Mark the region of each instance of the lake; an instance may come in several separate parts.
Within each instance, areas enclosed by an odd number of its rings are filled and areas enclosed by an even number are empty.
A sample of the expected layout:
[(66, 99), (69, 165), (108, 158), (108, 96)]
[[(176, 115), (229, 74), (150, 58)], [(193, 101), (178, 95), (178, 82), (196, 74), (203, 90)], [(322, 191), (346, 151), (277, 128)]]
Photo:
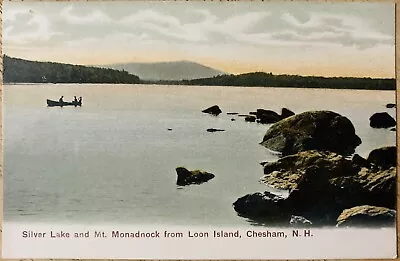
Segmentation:
[[(395, 102), (395, 91), (340, 90), (283, 88), (265, 88), (133, 85), (32, 84), (28, 85), (4, 85), (4, 220), (12, 222), (45, 222), (143, 224), (242, 226), (252, 225), (249, 221), (237, 215), (232, 206), (236, 199), (248, 193), (265, 190), (267, 186), (257, 183), (263, 172), (259, 162), (277, 160), (278, 156), (273, 154), (259, 144), (270, 125), (244, 122), (244, 118), (225, 114), (229, 112), (247, 113), (258, 108), (272, 109), (279, 113), (284, 106), (298, 113), (310, 110), (332, 110), (349, 118), (355, 126), (357, 135), (362, 139), (362, 144), (355, 151), (365, 158), (373, 148), (396, 144), (396, 132), (385, 129), (374, 129), (369, 126), (369, 117), (376, 112), (386, 111), (395, 117), (395, 109), (386, 109), (385, 104)], [(176, 186), (176, 169), (179, 165), (192, 169), (202, 169), (215, 174), (215, 178), (204, 184), (181, 187)], [(46, 107), (46, 98), (57, 100), (62, 94), (65, 101), (72, 100), (74, 95), (83, 97), (83, 107)], [(217, 117), (200, 112), (217, 103), (224, 112)], [(205, 132), (209, 128), (219, 128), (227, 131), (213, 133)]]

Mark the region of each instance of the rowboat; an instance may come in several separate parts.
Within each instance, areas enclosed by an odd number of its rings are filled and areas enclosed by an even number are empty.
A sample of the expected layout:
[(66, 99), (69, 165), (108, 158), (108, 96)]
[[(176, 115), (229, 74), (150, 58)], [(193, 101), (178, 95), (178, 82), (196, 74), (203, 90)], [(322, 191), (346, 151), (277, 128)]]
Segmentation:
[(57, 106), (61, 107), (66, 106), (81, 106), (81, 102), (77, 101), (79, 102), (61, 102), (48, 99), (47, 100), (47, 106), (49, 107), (53, 107)]

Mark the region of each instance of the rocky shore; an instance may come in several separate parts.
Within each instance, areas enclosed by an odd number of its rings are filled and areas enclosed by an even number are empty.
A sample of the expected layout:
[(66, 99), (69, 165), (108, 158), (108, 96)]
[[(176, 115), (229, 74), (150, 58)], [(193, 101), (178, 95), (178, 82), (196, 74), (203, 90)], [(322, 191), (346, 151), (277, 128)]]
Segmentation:
[[(255, 222), (268, 224), (277, 223), (292, 226), (394, 226), (396, 213), (397, 148), (393, 146), (379, 148), (372, 150), (366, 159), (355, 153), (356, 148), (363, 142), (356, 133), (354, 125), (348, 118), (332, 111), (309, 111), (297, 114), (286, 108), (282, 108), (281, 114), (267, 109), (258, 109), (247, 114), (242, 114), (228, 111), (227, 115), (236, 115), (243, 118), (247, 122), (256, 122), (260, 124), (272, 124), (266, 132), (260, 144), (271, 151), (280, 155), (280, 159), (274, 162), (261, 162), (264, 174), (258, 182), (266, 185), (265, 191), (248, 194), (239, 198), (233, 203), (233, 207), (239, 216), (247, 218)], [(369, 120), (371, 128), (390, 128), (396, 126), (396, 120), (386, 112), (379, 112), (372, 115)], [(216, 105), (202, 111), (217, 116), (223, 111)], [(284, 191), (289, 195), (285, 197), (281, 195), (270, 192), (272, 188)], [(395, 108), (395, 104), (387, 104), (386, 108)], [(212, 128), (207, 130), (211, 132), (222, 130)]]
[[(361, 139), (356, 135), (354, 126), (349, 119), (337, 113), (329, 111), (311, 111), (290, 116), (277, 122), (269, 128), (260, 144), (271, 150), (280, 152), (282, 157), (275, 162), (262, 162), (264, 174), (259, 181), (267, 186), (266, 191), (243, 195), (232, 204), (238, 215), (255, 221), (276, 222), (290, 226), (391, 226), (395, 225), (396, 193), (396, 180), (397, 148), (393, 146), (373, 150), (366, 159), (357, 154), (353, 154), (357, 146), (361, 144)], [(284, 197), (267, 191), (269, 187), (288, 191), (288, 196)]]

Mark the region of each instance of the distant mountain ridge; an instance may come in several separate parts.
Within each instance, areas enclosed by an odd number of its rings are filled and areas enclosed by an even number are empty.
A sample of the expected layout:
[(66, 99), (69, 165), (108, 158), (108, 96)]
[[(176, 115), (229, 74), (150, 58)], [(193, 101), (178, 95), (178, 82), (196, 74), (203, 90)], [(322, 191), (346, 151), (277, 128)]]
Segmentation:
[(101, 67), (109, 68), (119, 70), (124, 70), (132, 74), (139, 76), (143, 80), (159, 81), (160, 80), (189, 80), (203, 78), (208, 78), (220, 75), (225, 75), (226, 73), (222, 71), (197, 63), (189, 61), (174, 61), (172, 62), (141, 63), (122, 63), (106, 65), (101, 65)]

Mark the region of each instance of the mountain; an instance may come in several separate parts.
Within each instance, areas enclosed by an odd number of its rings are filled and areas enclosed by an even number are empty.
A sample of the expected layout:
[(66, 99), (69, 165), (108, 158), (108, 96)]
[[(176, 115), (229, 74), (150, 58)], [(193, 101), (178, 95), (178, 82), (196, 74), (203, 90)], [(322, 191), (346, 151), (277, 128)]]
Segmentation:
[(4, 55), (3, 58), (3, 79), (4, 83), (126, 83), (130, 84), (139, 83), (140, 79), (135, 75), (130, 74), (125, 71), (121, 71), (105, 68), (90, 67), (79, 65), (66, 64), (50, 62), (40, 62), (14, 58)]
[(225, 74), (224, 72), (193, 62), (187, 61), (177, 61), (175, 62), (168, 62), (146, 63), (127, 63), (119, 64), (103, 65), (100, 67), (110, 68), (120, 70), (124, 70), (132, 74), (138, 75), (141, 79), (146, 80), (151, 80), (155, 81), (162, 80), (188, 80), (202, 78), (207, 78)]

